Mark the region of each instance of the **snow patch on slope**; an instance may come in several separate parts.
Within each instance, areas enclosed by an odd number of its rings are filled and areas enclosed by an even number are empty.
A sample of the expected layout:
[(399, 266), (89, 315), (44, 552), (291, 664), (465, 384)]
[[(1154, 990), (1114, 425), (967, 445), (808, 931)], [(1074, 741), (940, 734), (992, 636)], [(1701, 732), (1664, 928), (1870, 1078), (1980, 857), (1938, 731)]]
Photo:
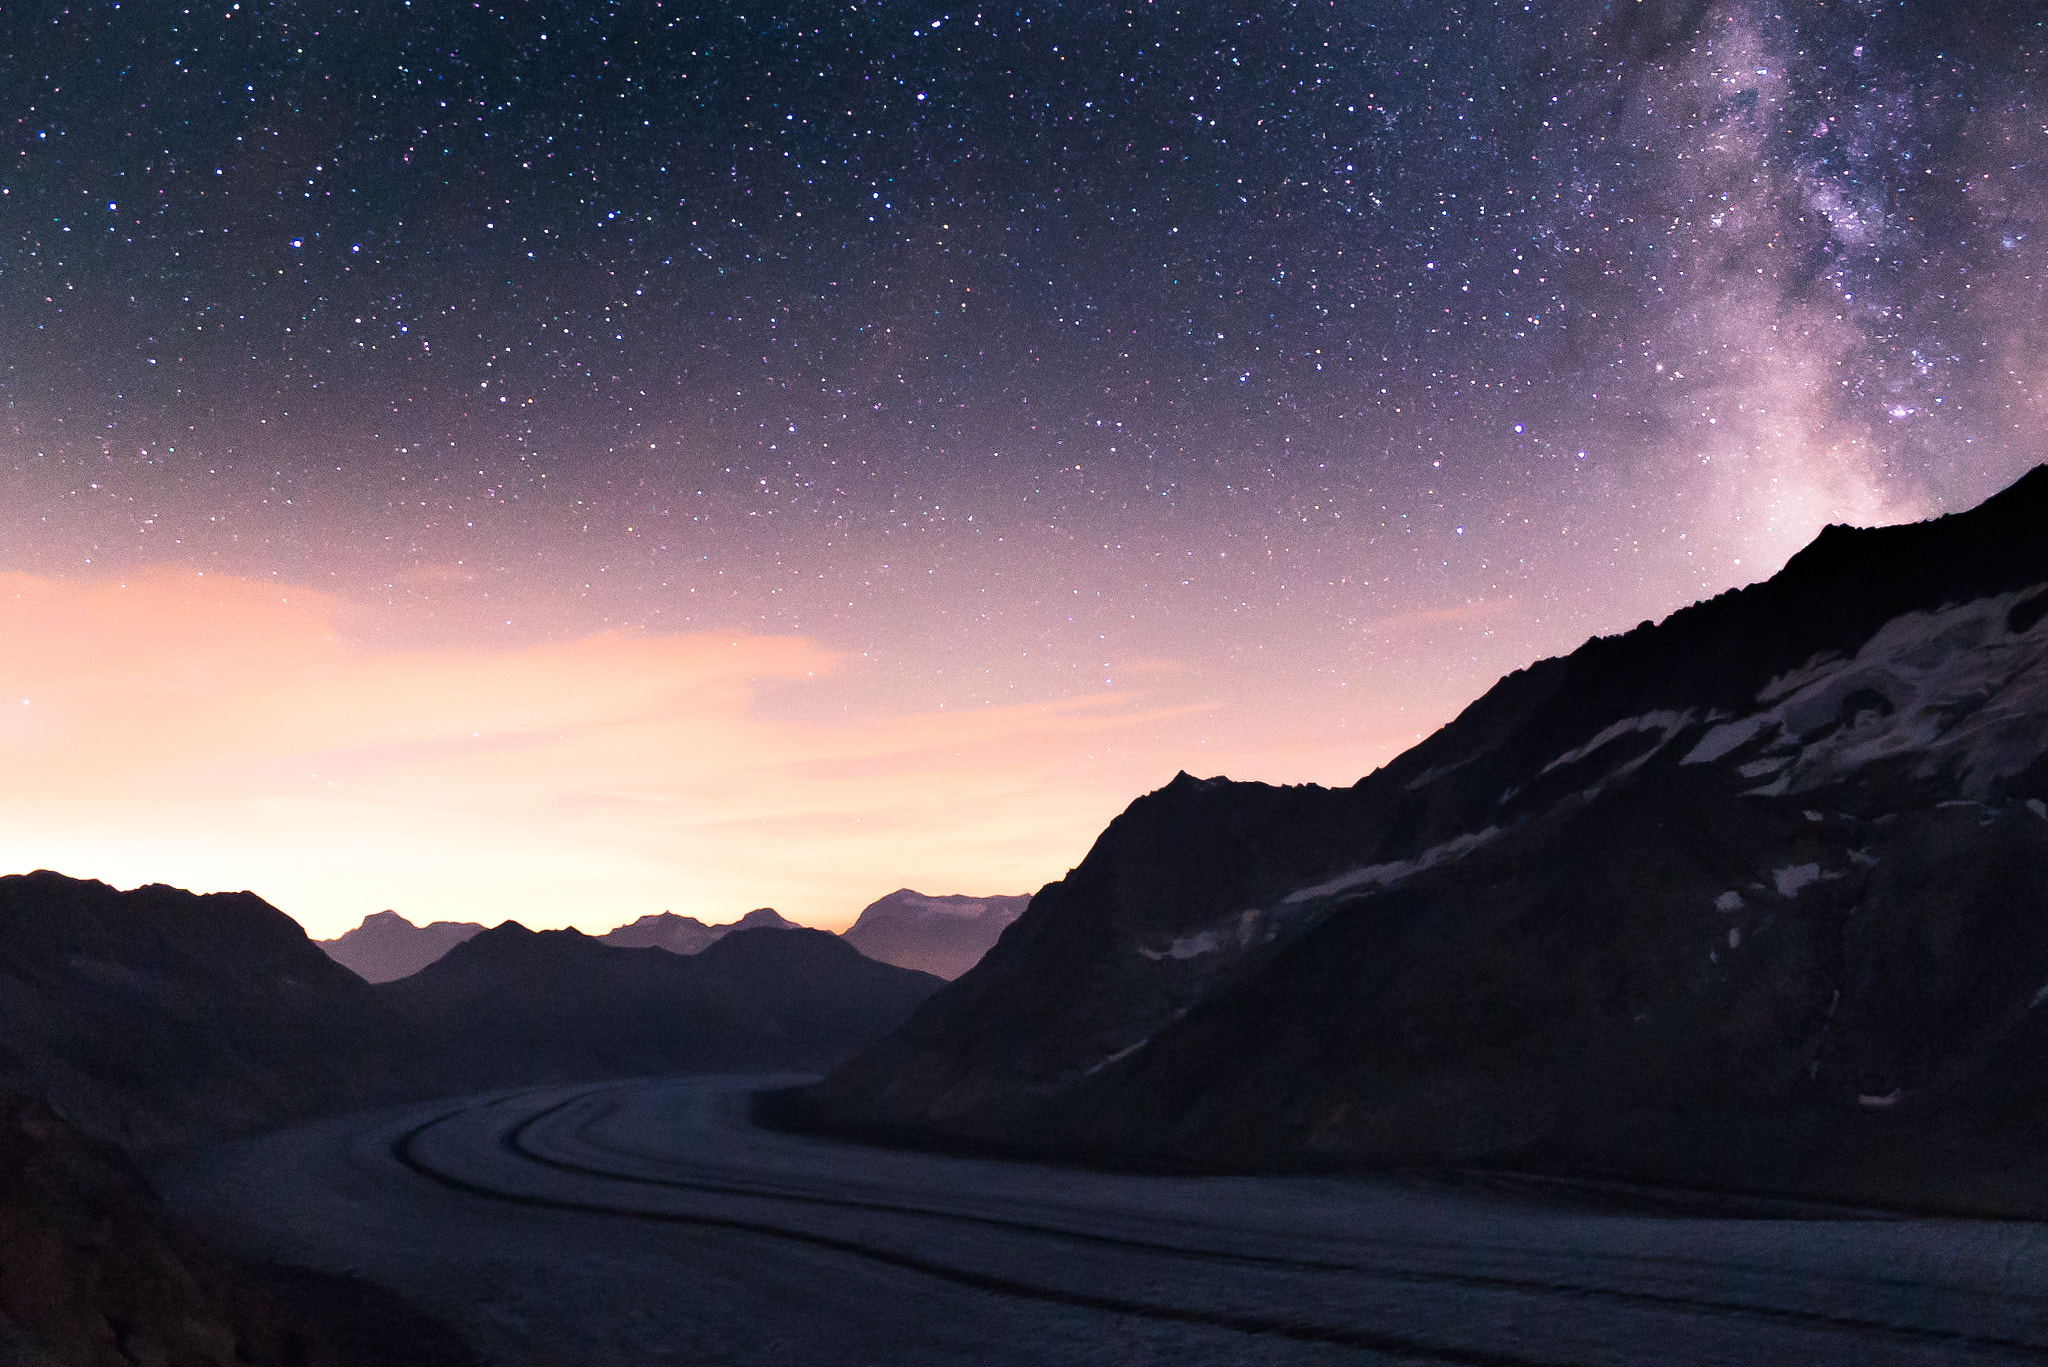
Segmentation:
[(1765, 715), (1759, 714), (1713, 728), (1681, 761), (1682, 765), (1714, 761), (1750, 742), (1762, 730), (1766, 720)]
[(1283, 905), (1292, 905), (1372, 888), (1385, 888), (1414, 874), (1461, 858), (1498, 836), (1501, 828), (1490, 825), (1482, 831), (1466, 834), (1432, 847), (1412, 859), (1371, 865), (1348, 872), (1326, 882), (1296, 891), (1284, 898)]
[[(1667, 743), (1679, 732), (1691, 724), (1696, 716), (1696, 711), (1660, 710), (1617, 721), (1583, 744), (1558, 756), (1548, 763), (1541, 772), (1546, 773), (1581, 760), (1621, 737), (1639, 732), (1656, 730), (1663, 733), (1661, 743)], [(1626, 772), (1640, 765), (1640, 759), (1624, 766), (1616, 772)]]
[(1163, 959), (1186, 960), (1229, 947), (1243, 948), (1251, 942), (1262, 915), (1258, 908), (1240, 912), (1234, 927), (1227, 925), (1205, 930), (1193, 935), (1176, 939), (1163, 951), (1139, 946), (1139, 953), (1154, 961)]
[(1804, 888), (1819, 881), (1821, 874), (1818, 863), (1808, 863), (1774, 870), (1773, 879), (1779, 895), (1788, 898), (1794, 897)]
[[(2006, 617), (2019, 594), (2006, 594), (1928, 613), (1908, 613), (1886, 624), (1852, 659), (1819, 658), (1768, 685), (1758, 701), (1775, 704), (1763, 711), (1717, 725), (1694, 746), (1681, 763), (1705, 763), (1723, 758), (1775, 727), (1784, 737), (1773, 745), (1789, 749), (1777, 780), (1752, 792), (1764, 795), (1806, 791), (1886, 759), (1907, 758), (1917, 779), (1954, 774), (1963, 797), (1990, 798), (1995, 781), (2022, 772), (2048, 748), (2048, 617), (2018, 636), (2005, 629)], [(1761, 777), (1782, 762), (1776, 756), (1750, 761), (1739, 770), (1744, 777)]]
[(1092, 1076), (1107, 1067), (1135, 1053), (1149, 1043), (1151, 1036), (1148, 1035), (1132, 1044), (1107, 1055), (1085, 1070), (1082, 1076)]
[(963, 918), (979, 917), (988, 907), (988, 902), (979, 900), (946, 900), (914, 894), (898, 897), (898, 904), (930, 912)]

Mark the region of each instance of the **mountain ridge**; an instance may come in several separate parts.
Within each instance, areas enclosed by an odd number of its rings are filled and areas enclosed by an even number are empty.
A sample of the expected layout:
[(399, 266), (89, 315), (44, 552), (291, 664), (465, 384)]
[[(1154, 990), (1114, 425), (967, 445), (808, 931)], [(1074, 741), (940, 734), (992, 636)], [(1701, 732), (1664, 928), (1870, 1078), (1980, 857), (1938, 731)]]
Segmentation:
[[(1827, 530), (1775, 577), (1507, 676), (1440, 731), (1349, 788), (1275, 787), (1180, 775), (1115, 818), (1076, 870), (1044, 889), (980, 964), (815, 1087), (766, 1103), (783, 1122), (896, 1142), (995, 1145), (1047, 1155), (1232, 1168), (1498, 1164), (1548, 1172), (1989, 1209), (2013, 1200), (2010, 1173), (1928, 1159), (1959, 1144), (2007, 1156), (2048, 1114), (2048, 1095), (1998, 1098), (1985, 1080), (2017, 1058), (2048, 1076), (2048, 1018), (2032, 1014), (2048, 975), (2048, 934), (1999, 914), (2012, 904), (2048, 909), (2048, 537), (2048, 468), (1968, 512), (1899, 528)], [(1804, 1138), (1776, 1144), (1760, 1115)], [(2048, 1187), (2024, 1198), (2048, 1211)]]
[(292, 919), (251, 892), (196, 894), (158, 884), (126, 891), (44, 870), (0, 877), (0, 1085), (45, 1100), (88, 1135), (142, 1154), (339, 1110), (507, 1085), (650, 1073), (823, 1066), (886, 1031), (941, 980), (868, 960), (831, 934), (798, 928), (740, 930), (699, 956), (612, 946), (572, 930), (532, 932), (512, 921), (469, 937), (416, 975), (371, 985), (324, 953)]
[[(459, 944), (487, 929), (481, 923), (438, 921), (421, 926), (390, 910), (368, 915), (358, 926), (333, 939), (313, 941), (331, 957), (372, 984), (390, 982), (420, 971)], [(647, 915), (592, 938), (620, 947), (658, 947), (677, 954), (694, 954), (736, 928), (796, 928), (797, 924), (782, 917), (770, 907), (751, 910), (735, 922), (713, 926), (697, 919), (668, 912)]]
[(655, 947), (677, 954), (695, 954), (736, 930), (761, 928), (796, 929), (799, 925), (780, 916), (772, 907), (761, 907), (748, 912), (734, 922), (711, 926), (695, 918), (666, 912), (645, 916), (596, 937), (608, 944), (623, 947)]

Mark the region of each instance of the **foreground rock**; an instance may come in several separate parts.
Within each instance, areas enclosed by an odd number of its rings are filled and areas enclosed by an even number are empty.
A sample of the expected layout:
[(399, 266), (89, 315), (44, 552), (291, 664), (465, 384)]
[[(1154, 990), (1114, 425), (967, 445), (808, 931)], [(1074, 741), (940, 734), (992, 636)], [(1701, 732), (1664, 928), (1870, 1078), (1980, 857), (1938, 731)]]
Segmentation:
[(951, 980), (965, 973), (992, 947), (1004, 929), (1017, 919), (1031, 899), (1026, 895), (977, 898), (957, 895), (929, 897), (906, 887), (870, 904), (842, 937), (869, 958), (929, 973)]
[(390, 1293), (352, 1280), (262, 1264), (229, 1255), (168, 1218), (155, 1192), (119, 1149), (81, 1134), (38, 1099), (0, 1093), (0, 1363), (39, 1367), (99, 1367), (103, 1364), (160, 1363), (181, 1367), (468, 1367), (474, 1360), (453, 1335)]
[(421, 927), (390, 910), (370, 915), (357, 927), (332, 940), (314, 942), (333, 959), (371, 983), (387, 982), (416, 972), (485, 928), (477, 923), (437, 921)]
[(1074, 1156), (1236, 1167), (1482, 1164), (1963, 1209), (2048, 1213), (2048, 1187), (2035, 1162), (2048, 1129), (2048, 551), (2048, 468), (1969, 513), (1912, 526), (1860, 531), (1832, 526), (1774, 578), (1509, 676), (1442, 731), (1348, 790), (1178, 779), (1120, 815), (1077, 869), (1043, 891), (979, 966), (932, 999), (898, 1033), (779, 1108), (790, 1121), (919, 1142), (987, 1144)]

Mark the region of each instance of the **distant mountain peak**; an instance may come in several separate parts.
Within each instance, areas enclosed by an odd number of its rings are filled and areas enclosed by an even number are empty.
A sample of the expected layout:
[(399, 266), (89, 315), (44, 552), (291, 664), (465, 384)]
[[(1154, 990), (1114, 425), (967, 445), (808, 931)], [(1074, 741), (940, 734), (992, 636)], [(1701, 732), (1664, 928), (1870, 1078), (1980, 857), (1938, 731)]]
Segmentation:
[(961, 895), (931, 896), (903, 887), (869, 905), (843, 937), (867, 957), (955, 979), (977, 963), (1008, 925), (1015, 921), (1029, 901), (1029, 896), (970, 897)]
[(454, 947), (484, 930), (479, 924), (440, 921), (418, 926), (392, 909), (368, 914), (359, 926), (334, 939), (314, 942), (332, 958), (372, 983), (390, 981), (421, 970)]
[(659, 948), (672, 953), (688, 955), (700, 952), (734, 930), (762, 928), (798, 928), (797, 924), (782, 917), (773, 908), (763, 907), (750, 911), (731, 924), (708, 925), (694, 917), (677, 915), (669, 911), (643, 916), (632, 922), (596, 937), (607, 945), (624, 948)]

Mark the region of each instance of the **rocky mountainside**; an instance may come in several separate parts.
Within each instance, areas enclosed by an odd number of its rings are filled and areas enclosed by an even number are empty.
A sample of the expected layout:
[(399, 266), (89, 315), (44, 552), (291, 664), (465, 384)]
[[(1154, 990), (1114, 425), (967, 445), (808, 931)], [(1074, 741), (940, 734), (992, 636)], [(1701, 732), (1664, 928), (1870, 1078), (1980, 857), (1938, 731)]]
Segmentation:
[(332, 958), (370, 983), (387, 982), (416, 972), (485, 928), (477, 923), (437, 921), (421, 927), (390, 910), (371, 914), (357, 927), (332, 940), (314, 942)]
[(625, 948), (659, 948), (674, 954), (696, 954), (737, 929), (799, 929), (798, 924), (782, 917), (772, 908), (759, 908), (749, 912), (734, 923), (709, 925), (695, 918), (666, 912), (645, 916), (597, 937), (605, 944)]
[(234, 1132), (353, 1103), (368, 1104), (425, 1081), (416, 1063), (398, 1052), (369, 985), (321, 952), (290, 919), (251, 893), (198, 895), (157, 884), (126, 892), (44, 871), (0, 878), (0, 1083), (46, 1099), (91, 1133), (140, 1150), (207, 1132)]
[(1509, 676), (1438, 733), (1350, 789), (1283, 788), (1185, 776), (1132, 804), (1066, 879), (1046, 887), (980, 965), (926, 1003), (899, 1031), (810, 1089), (769, 1106), (787, 1121), (892, 1138), (1228, 1168), (1480, 1164), (1964, 1209), (2048, 1212), (2048, 1185), (2032, 1162), (2048, 1132), (2048, 557), (2048, 467), (1975, 509), (1915, 526), (1828, 529), (1774, 577)]
[(869, 958), (953, 979), (966, 972), (992, 947), (1004, 929), (1019, 917), (1031, 898), (1027, 895), (976, 898), (958, 895), (928, 896), (905, 887), (867, 906), (842, 937)]

